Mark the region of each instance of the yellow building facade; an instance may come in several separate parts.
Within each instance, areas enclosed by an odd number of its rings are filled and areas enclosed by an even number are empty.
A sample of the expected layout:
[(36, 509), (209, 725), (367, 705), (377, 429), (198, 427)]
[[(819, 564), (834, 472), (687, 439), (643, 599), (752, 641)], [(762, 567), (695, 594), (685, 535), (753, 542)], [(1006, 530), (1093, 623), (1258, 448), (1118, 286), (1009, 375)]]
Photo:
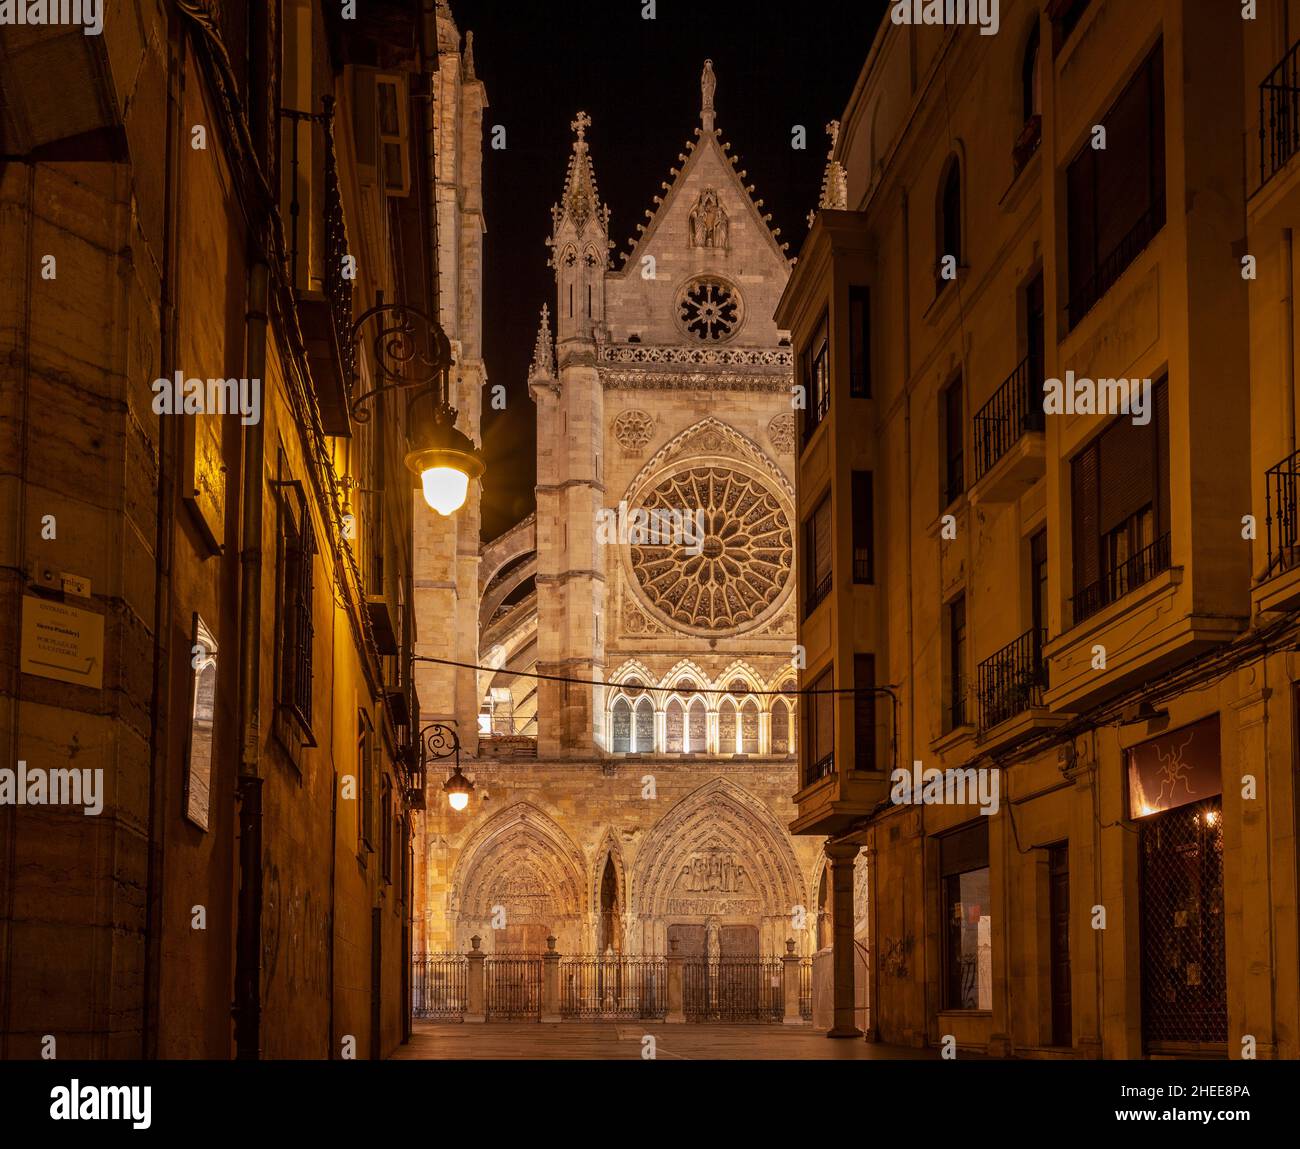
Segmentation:
[[(887, 1041), (1039, 1057), (1300, 1057), (1296, 895), (1296, 501), (1292, 225), (1295, 6), (1262, 3), (1253, 19), (1233, 4), (1008, 1), (996, 37), (962, 27), (882, 25), (839, 128), (820, 209), (776, 318), (791, 330), (806, 406), (800, 421), (798, 497), (804, 579), (799, 642), (807, 647), (796, 833), (824, 835), (834, 874), (866, 855), (870, 901), (869, 1035)], [(851, 1033), (851, 952), (836, 929), (836, 1031)], [(836, 917), (852, 920), (851, 882), (834, 882)]]
[(407, 412), (402, 393), (387, 390), (364, 314), (378, 299), (437, 315), (436, 235), (426, 194), (434, 142), (426, 96), (436, 64), (436, 27), (403, 4), (377, 4), (343, 37), (337, 4), (182, 5), (145, 1), (108, 7), (101, 36), (65, 28), (6, 27), (0, 35), (5, 145), (0, 170), (0, 353), (8, 367), (0, 397), (1, 734), (7, 771), (83, 770), (101, 782), (97, 810), (64, 803), (0, 804), (0, 1055), (10, 1058), (383, 1057), (408, 1032), (411, 811), (421, 790), (411, 745), (418, 709), (412, 678), (412, 514), (430, 515), (405, 467)]

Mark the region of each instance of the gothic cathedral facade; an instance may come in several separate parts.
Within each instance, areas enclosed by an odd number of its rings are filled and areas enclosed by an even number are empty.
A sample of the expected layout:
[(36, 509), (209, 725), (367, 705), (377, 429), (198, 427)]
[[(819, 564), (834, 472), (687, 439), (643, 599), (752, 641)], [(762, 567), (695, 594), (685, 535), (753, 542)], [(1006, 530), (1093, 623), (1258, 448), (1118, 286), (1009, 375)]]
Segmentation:
[(812, 953), (825, 941), (823, 862), (815, 842), (787, 834), (795, 788), (796, 581), (792, 351), (772, 317), (792, 264), (715, 123), (713, 70), (705, 63), (700, 120), (629, 252), (613, 267), (608, 209), (600, 199), (587, 115), (578, 112), (561, 199), (553, 209), (549, 245), (557, 295), (544, 306), (528, 382), (537, 415), (537, 513), (481, 551), (478, 661), (501, 671), (478, 674), (481, 708), (471, 804), (460, 814), (446, 809), (430, 776), (418, 943), (430, 950), (465, 950), (476, 935), (487, 952), (539, 952), (552, 936), (563, 953), (744, 954)]

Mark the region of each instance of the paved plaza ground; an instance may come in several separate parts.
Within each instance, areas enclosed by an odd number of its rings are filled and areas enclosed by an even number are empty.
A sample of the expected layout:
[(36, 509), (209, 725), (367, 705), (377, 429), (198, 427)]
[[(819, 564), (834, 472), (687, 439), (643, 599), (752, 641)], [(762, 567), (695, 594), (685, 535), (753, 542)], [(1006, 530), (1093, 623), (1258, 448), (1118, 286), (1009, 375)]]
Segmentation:
[(552, 1024), (502, 1022), (485, 1024), (416, 1023), (411, 1041), (395, 1052), (394, 1059), (471, 1060), (517, 1059), (532, 1060), (580, 1059), (641, 1060), (644, 1036), (654, 1036), (656, 1059), (690, 1060), (846, 1060), (937, 1059), (938, 1051), (867, 1043), (860, 1039), (834, 1040), (808, 1027), (770, 1025), (668, 1024), (661, 1022), (580, 1022)]

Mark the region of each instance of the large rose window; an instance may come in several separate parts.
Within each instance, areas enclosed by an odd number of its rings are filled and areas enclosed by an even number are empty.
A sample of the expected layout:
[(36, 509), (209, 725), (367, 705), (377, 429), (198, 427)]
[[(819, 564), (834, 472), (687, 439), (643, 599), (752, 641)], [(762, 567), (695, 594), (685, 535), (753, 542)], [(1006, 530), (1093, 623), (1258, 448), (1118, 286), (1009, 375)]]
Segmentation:
[(674, 624), (697, 630), (728, 631), (743, 627), (764, 615), (784, 591), (791, 571), (793, 534), (786, 514), (776, 496), (760, 480), (725, 467), (701, 466), (677, 473), (659, 483), (639, 504), (653, 516), (659, 510), (659, 521), (678, 521), (677, 514), (685, 515), (693, 533), (695, 512), (702, 509), (703, 535), (699, 545), (693, 545), (694, 536), (632, 544), (630, 550), (631, 564), (637, 583), (651, 606)]

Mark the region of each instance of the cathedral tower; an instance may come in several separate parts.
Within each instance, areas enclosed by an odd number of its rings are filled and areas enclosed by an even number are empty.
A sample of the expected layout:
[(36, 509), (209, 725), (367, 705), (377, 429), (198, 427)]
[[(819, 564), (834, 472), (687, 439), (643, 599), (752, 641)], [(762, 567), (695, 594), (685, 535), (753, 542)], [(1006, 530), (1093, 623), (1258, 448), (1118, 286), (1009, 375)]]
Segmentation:
[[(550, 338), (544, 315), (529, 388), (537, 408), (538, 672), (592, 681), (604, 678), (605, 561), (597, 551), (596, 517), (605, 500), (600, 466), (604, 432), (603, 391), (596, 364), (596, 351), (604, 326), (609, 210), (600, 200), (586, 136), (591, 119), (581, 110), (571, 126), (575, 134), (562, 197), (552, 210), (551, 263), (556, 275), (557, 363), (548, 363)], [(538, 687), (539, 754), (590, 756), (603, 741), (603, 695), (602, 688), (541, 680)]]

